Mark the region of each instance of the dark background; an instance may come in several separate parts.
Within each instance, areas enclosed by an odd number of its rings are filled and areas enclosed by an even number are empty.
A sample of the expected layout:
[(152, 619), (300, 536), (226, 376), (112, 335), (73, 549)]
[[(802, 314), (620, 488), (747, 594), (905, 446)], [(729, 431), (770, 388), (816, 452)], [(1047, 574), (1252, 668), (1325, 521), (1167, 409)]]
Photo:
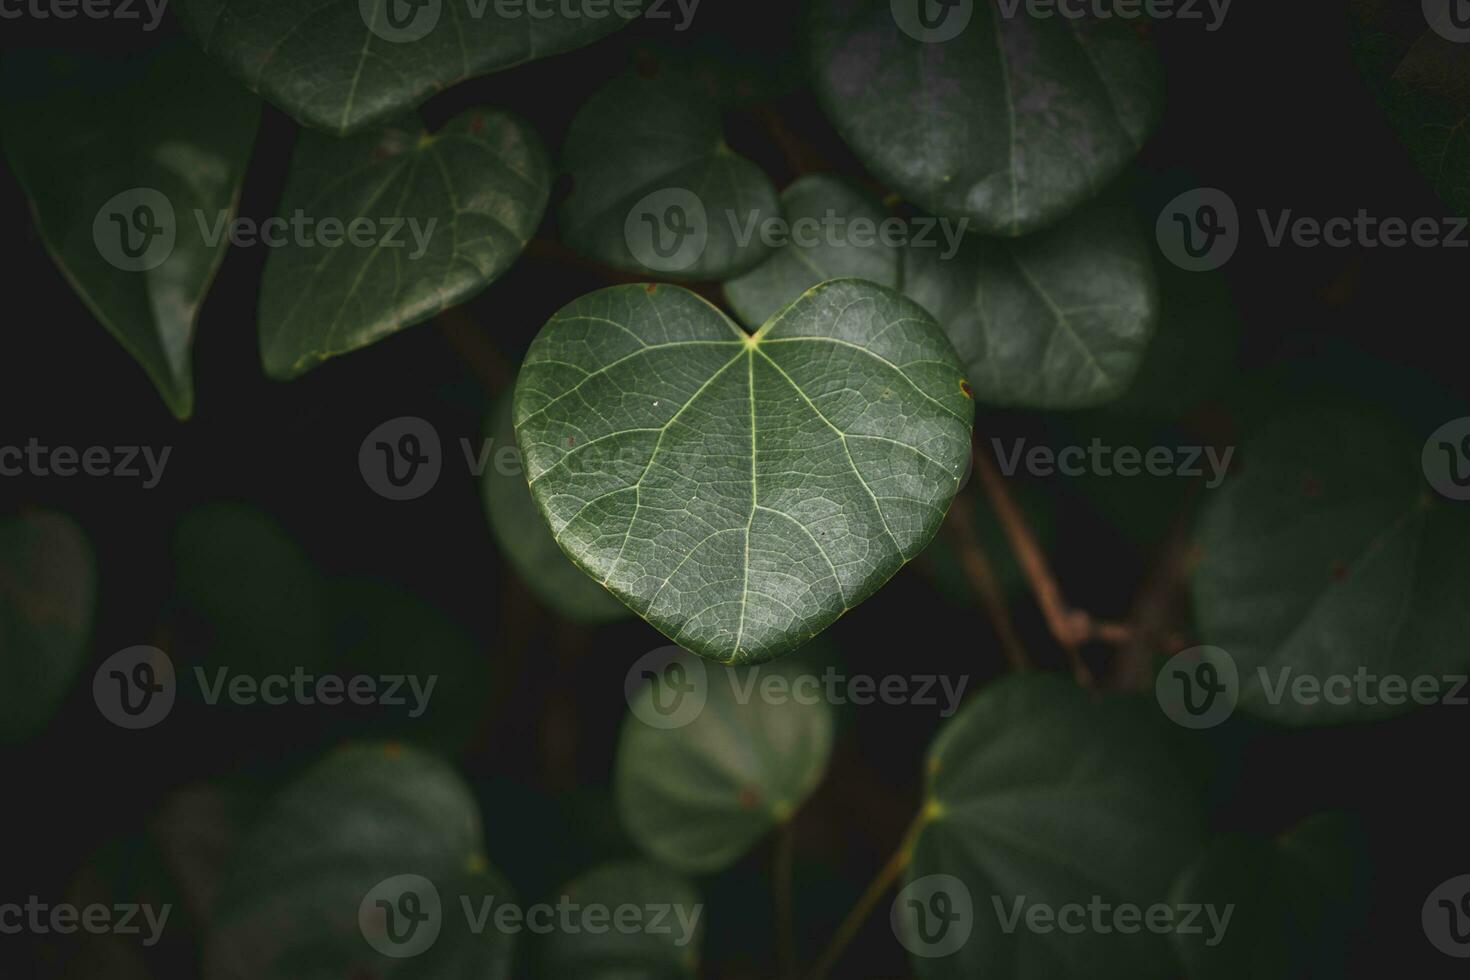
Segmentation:
[[(204, 501), (253, 503), (283, 525), (325, 572), (375, 577), (432, 601), (474, 637), (494, 666), (482, 734), (458, 761), (482, 800), (490, 858), (527, 897), (547, 893), (600, 858), (632, 850), (620, 837), (608, 787), (627, 665), (664, 641), (640, 621), (592, 631), (562, 622), (538, 606), (498, 557), (483, 514), (480, 486), (458, 457), (458, 438), (479, 438), (492, 396), (480, 376), (499, 359), (513, 365), (542, 323), (568, 300), (616, 279), (538, 248), (465, 309), (470, 327), (420, 326), (282, 385), (261, 375), (253, 314), (266, 249), (231, 249), (201, 314), (195, 349), (196, 415), (189, 423), (174, 422), (141, 370), (87, 312), (43, 250), (17, 182), (0, 161), (5, 328), (0, 349), (0, 444), (173, 446), (164, 481), (153, 491), (123, 479), (0, 479), (0, 515), (31, 505), (66, 511), (82, 523), (98, 555), (100, 585), (92, 654), (55, 721), (31, 743), (1, 750), (0, 902), (37, 894), (56, 902), (102, 849), (131, 848), (170, 791), (202, 779), (248, 773), (270, 782), (311, 761), (334, 736), (300, 708), (227, 713), (184, 710), (149, 732), (121, 732), (101, 718), (90, 698), (91, 672), (111, 652), (169, 635), (177, 609), (169, 540), (180, 515)], [(1150, 24), (1166, 64), (1167, 113), (1134, 174), (1142, 196), (1193, 186), (1217, 186), (1235, 198), (1248, 229), (1225, 274), (1242, 322), (1241, 348), (1228, 372), (1235, 392), (1268, 390), (1284, 401), (1312, 401), (1326, 388), (1399, 405), (1427, 392), (1464, 407), (1467, 250), (1267, 248), (1254, 209), (1309, 215), (1443, 216), (1447, 210), (1413, 166), (1353, 63), (1345, 11), (1330, 4), (1237, 3), (1216, 34), (1195, 21)], [(1470, 869), (1465, 830), (1465, 708), (1436, 708), (1383, 724), (1289, 733), (1236, 721), (1216, 732), (1215, 827), (1276, 833), (1311, 812), (1342, 808), (1366, 819), (1374, 871), (1368, 925), (1353, 939), (1352, 976), (1450, 976), (1460, 965), (1433, 952), (1419, 928), (1420, 904), (1436, 884)], [(898, 839), (920, 800), (921, 757), (940, 720), (932, 707), (848, 708), (828, 779), (797, 820), (799, 939), (809, 962)], [(431, 127), (475, 102), (510, 107), (533, 121), (554, 153), (574, 110), (641, 47), (711, 41), (768, 77), (800, 73), (792, 44), (797, 4), (704, 0), (688, 36), (648, 21), (587, 49), (460, 85), (425, 107)], [(944, 598), (916, 564), (827, 634), (848, 672), (968, 674), (972, 691), (1005, 668), (992, 631), (978, 609)], [(1061, 502), (1050, 556), (1072, 603), (1101, 615), (1122, 617), (1157, 542), (1135, 540), (1065, 486), (1042, 488)], [(703, 884), (709, 904), (706, 975), (755, 978), (772, 972), (767, 886), (770, 850), (763, 845), (729, 874)], [(788, 136), (778, 140), (763, 109), (728, 112), (729, 142), (784, 186), (794, 177), (792, 147), (845, 173), (861, 173), (800, 84), (772, 104)], [(445, 475), (426, 498), (397, 504), (374, 495), (357, 470), (358, 445), (375, 425), (404, 414), (430, 419), (446, 445)], [(90, 46), (116, 53), (157, 41), (130, 23), (0, 21), (2, 47)], [(261, 220), (275, 212), (297, 128), (267, 105), (239, 213)], [(906, 976), (909, 969), (879, 910), (838, 969), (838, 976)], [(57, 976), (70, 948), (57, 938), (0, 937), (5, 976)], [(148, 958), (158, 976), (193, 976), (199, 936), (172, 924)], [(1229, 439), (1240, 430), (1230, 389), (1179, 425)], [(1013, 608), (1030, 649), (1046, 667), (1063, 664), (1031, 601), (1023, 594)], [(978, 431), (1022, 434), (1087, 422), (982, 411)], [(1089, 651), (1094, 666), (1106, 673), (1106, 651)]]

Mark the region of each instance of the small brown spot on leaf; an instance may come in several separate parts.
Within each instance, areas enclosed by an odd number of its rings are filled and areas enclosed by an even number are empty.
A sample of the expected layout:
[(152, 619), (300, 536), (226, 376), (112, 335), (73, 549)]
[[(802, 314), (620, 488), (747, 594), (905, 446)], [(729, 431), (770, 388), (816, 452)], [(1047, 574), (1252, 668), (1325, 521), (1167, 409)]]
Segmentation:
[(485, 122), (482, 116), (476, 115), (471, 119), (469, 128), (472, 133), (480, 133), (484, 130)]
[(962, 379), (960, 382), (960, 388), (965, 397), (973, 400), (973, 392), (968, 382)]
[(403, 748), (401, 744), (397, 742), (389, 742), (384, 745), (383, 750), (384, 755), (391, 759), (397, 759), (403, 755)]
[(659, 285), (652, 283), (645, 285), (645, 290), (647, 294), (652, 295), (656, 293)]
[(753, 809), (759, 802), (760, 798), (759, 793), (747, 787), (741, 789), (738, 795), (738, 803), (742, 810), (747, 810)]
[(575, 445), (575, 438), (570, 435), (567, 439), (567, 444), (569, 447)]
[(1334, 581), (1342, 582), (1348, 577), (1348, 569), (1346, 565), (1339, 561), (1333, 561), (1330, 567), (1330, 574)]

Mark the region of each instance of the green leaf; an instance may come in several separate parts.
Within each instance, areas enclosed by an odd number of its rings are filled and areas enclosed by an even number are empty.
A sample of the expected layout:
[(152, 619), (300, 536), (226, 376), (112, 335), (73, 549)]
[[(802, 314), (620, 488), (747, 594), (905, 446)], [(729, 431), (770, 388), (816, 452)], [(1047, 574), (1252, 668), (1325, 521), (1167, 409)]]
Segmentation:
[[(493, 913), (478, 936), (460, 903), (464, 897), (476, 911), (487, 895), (502, 903), (510, 900), (503, 883), (485, 862), (479, 812), (470, 790), (447, 764), (431, 756), (389, 744), (368, 743), (339, 749), (288, 786), (271, 804), (236, 853), (207, 940), (204, 975), (210, 980), (279, 978), (295, 980), (337, 980), (349, 976), (436, 978), (509, 978), (512, 937), (496, 928)], [(413, 928), (403, 917), (416, 906), (423, 919)]]
[(1390, 5), (1384, 0), (1353, 0), (1351, 23), (1356, 57), (1375, 93), (1417, 167), (1424, 174), (1440, 197), (1460, 215), (1470, 214), (1470, 96), (1470, 69), (1464, 57), (1464, 44), (1470, 33), (1446, 20), (1456, 0), (1448, 0), (1443, 6), (1441, 27), (1449, 37), (1434, 30), (1424, 30), (1425, 18), (1419, 4)]
[(495, 110), (473, 109), (459, 116), (430, 136), (415, 116), (401, 117), (389, 125), (345, 139), (308, 132), (301, 135), (280, 210), (282, 219), (336, 220), (349, 229), (358, 222), (364, 232), (331, 248), (323, 242), (339, 241), (324, 231), (294, 232), (267, 260), (261, 294), (260, 341), (266, 373), (281, 380), (297, 377), (328, 358), (362, 348), (469, 299), (500, 277), (515, 261), (540, 224), (549, 197), (550, 165), (538, 136), (524, 122)]
[[(834, 722), (831, 707), (824, 699), (792, 696), (790, 684), (805, 673), (792, 660), (769, 666), (741, 667), (708, 666), (687, 654), (668, 664), (630, 695), (631, 711), (624, 720), (618, 744), (614, 778), (618, 806), (626, 830), (644, 851), (668, 867), (693, 873), (721, 871), (735, 863), (770, 831), (789, 820), (821, 782), (831, 755)], [(764, 686), (775, 684), (788, 694), (767, 697)]]
[(173, 537), (177, 590), (187, 613), (202, 628), (200, 660), (210, 675), (223, 666), (234, 672), (289, 675), (298, 667), (323, 663), (330, 646), (325, 584), (300, 547), (268, 516), (245, 505), (215, 502), (193, 509), (181, 519)]
[(759, 663), (800, 646), (875, 591), (933, 538), (966, 470), (973, 406), (963, 388), (961, 368), (941, 330), (915, 304), (882, 286), (839, 279), (814, 288), (751, 336), (695, 294), (678, 287), (628, 286), (602, 290), (579, 299), (555, 315), (532, 344), (520, 373), (514, 403), (517, 435), (534, 497), (561, 547), (580, 567), (672, 640), (702, 656), (728, 663)]
[(430, 0), (394, 6), (389, 0), (333, 0), (310, 6), (287, 0), (176, 0), (173, 7), (182, 23), (207, 52), (221, 61), (251, 88), (307, 126), (345, 134), (419, 104), (434, 93), (464, 80), (581, 47), (625, 27), (627, 3), (609, 4), (603, 0), (562, 0), (541, 9), (542, 16), (531, 16), (532, 4), (476, 3), (463, 0)]
[[(1168, 901), (1172, 881), (1202, 842), (1203, 816), (1182, 757), (1175, 754), (1156, 708), (1130, 698), (1099, 700), (1055, 676), (1025, 675), (1003, 678), (974, 697), (940, 732), (928, 756), (929, 799), (911, 858), (905, 887), (892, 911), (921, 978), (1002, 976), (1016, 980), (1098, 980), (1166, 976), (1170, 965), (1167, 938), (1141, 929), (1133, 934), (1090, 929), (1031, 931), (1025, 918), (1033, 906), (1048, 906), (1060, 916), (1063, 906), (1131, 903), (1144, 908)], [(935, 938), (935, 922), (918, 920), (917, 909), (943, 912), (931, 890), (939, 874), (952, 914), (963, 916)], [(1022, 917), (1008, 932), (1004, 925), (1018, 910)]]
[(491, 701), (492, 683), (489, 658), (459, 625), (430, 603), (389, 582), (356, 578), (329, 583), (334, 632), (331, 659), (317, 658), (322, 670), (345, 676), (410, 676), (419, 686), (407, 681), (397, 693), (405, 704), (377, 706), (353, 715), (353, 731), (360, 737), (393, 737), (451, 754), (472, 744), (484, 721), (485, 707)]
[[(484, 479), (483, 489), (488, 518), (500, 551), (517, 575), (543, 603), (559, 615), (575, 621), (596, 624), (625, 618), (631, 611), (571, 563), (556, 542), (532, 498), (516, 447), (510, 397), (499, 401), (490, 421), (492, 436), (492, 455)], [(504, 467), (501, 454), (506, 448), (515, 452), (506, 454)]]
[(120, 62), (77, 53), (6, 52), (4, 82), (8, 97), (0, 109), (0, 130), (10, 162), (31, 201), (34, 218), (45, 247), (86, 306), (144, 370), (172, 412), (181, 419), (191, 415), (194, 399), (191, 352), (199, 311), (229, 244), (225, 235), (211, 242), (214, 230), (233, 218), (259, 117), (259, 102), (183, 43), (169, 43), (146, 58)]
[(1318, 814), (1273, 841), (1233, 834), (1217, 839), (1185, 870), (1175, 885), (1173, 903), (1215, 907), (1217, 917), (1231, 916), (1223, 933), (1207, 924), (1200, 934), (1174, 933), (1173, 939), (1189, 980), (1327, 980), (1348, 975), (1348, 939), (1357, 929), (1356, 914), (1365, 903), (1366, 878), (1360, 829), (1347, 817)]
[(35, 511), (0, 520), (0, 675), (7, 679), (0, 686), (0, 741), (17, 741), (37, 733), (55, 713), (86, 654), (96, 595), (96, 566), (91, 548), (81, 529), (66, 516), (48, 511)]
[(1106, 202), (1090, 207), (1048, 232), (1012, 244), (969, 236), (957, 256), (946, 260), (937, 249), (910, 247), (904, 253), (904, 291), (939, 320), (962, 357), (978, 400), (1003, 405), (1050, 409), (1077, 408), (1103, 404), (1123, 394), (1137, 374), (1155, 330), (1159, 312), (1158, 290), (1149, 245), (1131, 212)]
[(1412, 709), (1414, 702), (1400, 692), (1398, 705), (1386, 703), (1375, 682), (1360, 698), (1356, 679), (1346, 699), (1335, 684), (1314, 700), (1294, 697), (1291, 686), (1304, 674), (1325, 685), (1334, 677), (1441, 677), (1470, 665), (1464, 638), (1470, 631), (1470, 511), (1437, 495), (1426, 486), (1421, 461), (1423, 447), (1383, 419), (1359, 413), (1312, 411), (1277, 421), (1241, 450), (1241, 472), (1208, 496), (1195, 538), (1200, 561), (1193, 577), (1193, 600), (1203, 642), (1226, 650), (1238, 667), (1240, 709), (1289, 725), (1343, 723), (1384, 717)]
[(936, 215), (970, 218), (985, 233), (1016, 236), (1048, 226), (1100, 191), (1136, 155), (1162, 113), (1161, 72), (1152, 49), (1122, 21), (1029, 16), (1024, 10), (1009, 18), (995, 2), (947, 5), (941, 35), (965, 27), (948, 40), (924, 41), (917, 22), (902, 27), (890, 0), (815, 0), (811, 36), (816, 92), (829, 118), (865, 165), (896, 191)]
[(683, 877), (650, 863), (629, 861), (598, 866), (563, 887), (561, 894), (577, 907), (607, 909), (616, 924), (616, 911), (629, 904), (640, 911), (658, 909), (663, 921), (658, 932), (648, 928), (629, 932), (615, 926), (601, 933), (589, 930), (557, 931), (548, 940), (544, 958), (545, 975), (560, 980), (673, 980), (697, 976), (700, 945), (704, 929), (703, 905), (693, 884)]
[(647, 79), (630, 75), (617, 78), (590, 100), (574, 117), (563, 150), (562, 167), (572, 178), (572, 190), (560, 208), (561, 233), (569, 246), (595, 259), (639, 275), (666, 274), (692, 280), (725, 279), (750, 269), (770, 253), (758, 232), (781, 211), (774, 186), (755, 164), (734, 154), (724, 142), (718, 109), (672, 77)]
[[(793, 227), (793, 238), (749, 273), (724, 283), (725, 294), (738, 319), (749, 328), (757, 328), (813, 286), (837, 278), (858, 278), (896, 289), (900, 285), (899, 251), (870, 234), (864, 244), (855, 244), (850, 233), (855, 222), (867, 222), (876, 228), (891, 217), (882, 204), (838, 176), (810, 175), (798, 179), (782, 193), (781, 201), (786, 221)], [(799, 222), (823, 222), (831, 218), (841, 219), (836, 234), (807, 227), (796, 233)], [(802, 244), (815, 237), (817, 244)]]

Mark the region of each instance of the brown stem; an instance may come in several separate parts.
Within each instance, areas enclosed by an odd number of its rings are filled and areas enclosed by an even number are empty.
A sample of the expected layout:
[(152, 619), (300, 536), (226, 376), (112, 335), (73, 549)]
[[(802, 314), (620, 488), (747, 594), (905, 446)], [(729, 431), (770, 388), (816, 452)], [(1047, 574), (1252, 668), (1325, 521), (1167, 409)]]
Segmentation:
[(1131, 641), (1133, 629), (1125, 624), (1095, 621), (1088, 613), (1071, 607), (1066, 601), (1033, 531), (1015, 503), (995, 465), (984, 452), (977, 449), (974, 455), (974, 468), (1042, 611), (1050, 631), (1064, 650), (1079, 683), (1091, 687), (1095, 678), (1081, 656), (1081, 647), (1089, 641), (1099, 640), (1113, 644), (1124, 644)]
[(512, 372), (504, 357), (471, 317), (461, 308), (452, 308), (437, 315), (433, 321), (441, 334), (486, 390), (493, 395), (508, 385), (512, 378)]
[(950, 511), (946, 526), (958, 547), (963, 569), (972, 587), (980, 599), (995, 630), (1011, 669), (1019, 671), (1030, 668), (1029, 658), (1012, 622), (1004, 597), (991, 563), (976, 535), (970, 509), (972, 502), (967, 494), (956, 500)]
[(935, 811), (927, 805), (913, 821), (895, 852), (879, 871), (855, 906), (841, 924), (821, 958), (808, 976), (808, 980), (823, 980), (870, 915), (878, 902), (906, 869), (912, 857), (913, 849), (922, 830)]

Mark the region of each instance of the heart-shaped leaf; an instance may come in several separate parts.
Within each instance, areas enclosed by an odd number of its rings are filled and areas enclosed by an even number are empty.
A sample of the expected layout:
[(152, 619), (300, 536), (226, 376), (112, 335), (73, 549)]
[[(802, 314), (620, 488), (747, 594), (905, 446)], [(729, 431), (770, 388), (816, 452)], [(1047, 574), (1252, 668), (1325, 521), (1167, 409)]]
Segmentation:
[(1154, 333), (1159, 311), (1158, 291), (1149, 246), (1130, 212), (1106, 203), (1088, 208), (1049, 231), (1014, 243), (967, 237), (959, 252), (947, 260), (939, 249), (909, 246), (904, 253), (904, 290), (943, 325), (965, 364), (977, 399), (997, 404), (1050, 409), (1076, 408), (1103, 404), (1123, 394), (1137, 373)]
[[(1003, 235), (1022, 235), (1051, 224), (1100, 191), (1139, 150), (1161, 113), (1161, 73), (1152, 49), (1122, 21), (1029, 16), (1024, 5), (988, 2), (945, 3), (939, 25), (925, 30), (919, 15), (928, 0), (815, 0), (811, 30), (817, 94), (834, 125), (869, 169), (896, 191), (936, 215), (970, 218), (980, 230)], [(899, 7), (912, 15), (906, 24)]]
[(1393, 4), (1383, 0), (1354, 0), (1351, 4), (1355, 54), (1368, 80), (1419, 170), (1426, 176), (1442, 199), (1461, 215), (1470, 214), (1470, 102), (1470, 66), (1464, 56), (1464, 44), (1470, 41), (1470, 29), (1458, 25), (1451, 17), (1461, 0), (1446, 0), (1426, 30), (1426, 8), (1418, 4)]
[[(505, 397), (497, 406), (490, 421), (492, 457), (486, 471), (483, 489), (488, 518), (501, 553), (520, 578), (545, 605), (567, 619), (594, 624), (627, 617), (631, 611), (569, 561), (552, 536), (531, 495), (516, 447), (510, 397)], [(500, 454), (508, 449), (504, 460)]]
[(275, 799), (235, 854), (208, 937), (204, 971), (209, 980), (277, 978), (320, 980), (350, 976), (407, 977), (436, 979), (510, 977), (512, 936), (496, 928), (493, 916), (477, 925), (461, 903), (479, 911), (488, 895), (503, 902), (508, 891), (485, 861), (478, 809), (471, 791), (449, 766), (433, 757), (394, 745), (373, 743), (343, 747), (303, 775)]
[(508, 3), (491, 0), (331, 0), (308, 6), (288, 0), (175, 0), (174, 11), (199, 43), (253, 89), (305, 125), (344, 134), (411, 107), (456, 82), (583, 46), (622, 28), (642, 12), (643, 0), (613, 3), (603, 0), (558, 0), (556, 4)]
[(793, 684), (804, 672), (790, 660), (777, 665), (745, 667), (709, 666), (681, 651), (669, 649), (670, 658), (647, 672), (648, 682), (630, 694), (632, 710), (624, 719), (615, 762), (615, 790), (624, 826), (641, 848), (666, 866), (693, 873), (720, 871), (735, 863), (772, 829), (788, 821), (816, 788), (826, 771), (834, 738), (832, 709), (824, 699), (793, 695)]
[(642, 929), (631, 929), (624, 924), (605, 930), (559, 930), (549, 937), (543, 959), (547, 976), (568, 980), (614, 980), (637, 977), (664, 980), (697, 976), (700, 945), (704, 929), (703, 905), (693, 884), (681, 876), (647, 862), (621, 862), (597, 867), (564, 886), (560, 893), (579, 909), (605, 909), (612, 913), (629, 906), (659, 920), (639, 919)]
[[(1470, 514), (1461, 503), (1439, 497), (1424, 483), (1424, 453), (1459, 452), (1459, 446), (1421, 446), (1385, 420), (1363, 414), (1320, 411), (1297, 415), (1274, 423), (1241, 450), (1241, 472), (1209, 497), (1199, 521), (1196, 542), (1200, 558), (1193, 579), (1194, 607), (1204, 643), (1226, 650), (1239, 670), (1239, 707), (1278, 722), (1299, 725), (1352, 722), (1387, 716), (1413, 708), (1412, 681), (1427, 675), (1441, 694), (1450, 693), (1440, 678), (1470, 665), (1464, 638), (1470, 629)], [(1405, 688), (1387, 698), (1378, 683), (1384, 677), (1395, 677)], [(1317, 693), (1298, 697), (1296, 686), (1306, 676)]]
[(501, 276), (515, 261), (540, 224), (549, 196), (550, 166), (538, 136), (523, 122), (498, 111), (475, 109), (461, 114), (433, 136), (423, 131), (416, 117), (405, 117), (384, 128), (342, 139), (309, 132), (301, 134), (280, 211), (283, 221), (302, 221), (306, 231), (292, 233), (267, 261), (261, 295), (260, 328), (262, 357), (268, 375), (292, 379), (331, 357), (367, 346), (470, 298)]
[(513, 413), (532, 493), (560, 545), (578, 565), (675, 642), (705, 657), (729, 663), (761, 662), (800, 646), (875, 591), (932, 539), (967, 467), (973, 410), (956, 356), (939, 327), (915, 304), (889, 289), (856, 280), (836, 280), (813, 289), (751, 336), (694, 293), (677, 287), (627, 286), (602, 290), (579, 299), (554, 316), (531, 345), (517, 383)]
[(8, 96), (0, 108), (0, 132), (11, 164), (30, 199), (37, 227), (49, 252), (89, 310), (143, 368), (172, 412), (181, 419), (191, 415), (194, 399), (191, 352), (199, 309), (228, 247), (228, 239), (212, 231), (232, 219), (259, 119), (259, 101), (216, 69), (186, 43), (167, 43), (146, 58), (124, 62), (76, 53), (6, 52), (4, 82)]
[[(1203, 812), (1155, 707), (1131, 700), (1100, 700), (1053, 676), (1015, 676), (993, 683), (972, 699), (941, 731), (928, 755), (929, 797), (909, 865), (907, 885), (893, 905), (893, 919), (920, 978), (1003, 976), (1017, 980), (1104, 980), (1168, 975), (1171, 962), (1166, 937), (1149, 931), (1075, 929), (1074, 905), (1089, 922), (1089, 905), (1131, 903), (1143, 909), (1169, 900), (1171, 883), (1203, 841)], [(1050, 929), (1032, 929), (1034, 907), (1050, 909)]]
[(1174, 906), (1195, 905), (1207, 911), (1199, 931), (1172, 935), (1189, 980), (1327, 980), (1348, 975), (1348, 939), (1357, 929), (1357, 915), (1365, 905), (1367, 881), (1362, 856), (1367, 850), (1359, 826), (1341, 815), (1317, 815), (1271, 841), (1234, 834), (1217, 839), (1185, 870), (1174, 887)]
[(0, 519), (0, 675), (6, 679), (0, 686), (0, 741), (19, 740), (36, 733), (54, 714), (85, 656), (96, 594), (95, 560), (84, 533), (68, 518), (53, 512), (25, 512), (17, 517)]
[(658, 274), (693, 280), (724, 279), (753, 267), (770, 253), (759, 231), (781, 212), (774, 186), (755, 164), (734, 154), (724, 142), (718, 109), (672, 77), (646, 78), (630, 75), (616, 79), (592, 98), (574, 117), (563, 149), (562, 166), (572, 179), (572, 189), (559, 211), (562, 234), (568, 245), (593, 258), (640, 275)]
[[(797, 180), (782, 193), (781, 202), (791, 240), (749, 273), (724, 283), (726, 298), (742, 324), (755, 329), (813, 286), (838, 277), (863, 279), (896, 289), (900, 283), (900, 252), (877, 236), (877, 230), (891, 217), (880, 203), (842, 179), (826, 175), (808, 175)], [(868, 229), (859, 236), (853, 232), (860, 225)]]

